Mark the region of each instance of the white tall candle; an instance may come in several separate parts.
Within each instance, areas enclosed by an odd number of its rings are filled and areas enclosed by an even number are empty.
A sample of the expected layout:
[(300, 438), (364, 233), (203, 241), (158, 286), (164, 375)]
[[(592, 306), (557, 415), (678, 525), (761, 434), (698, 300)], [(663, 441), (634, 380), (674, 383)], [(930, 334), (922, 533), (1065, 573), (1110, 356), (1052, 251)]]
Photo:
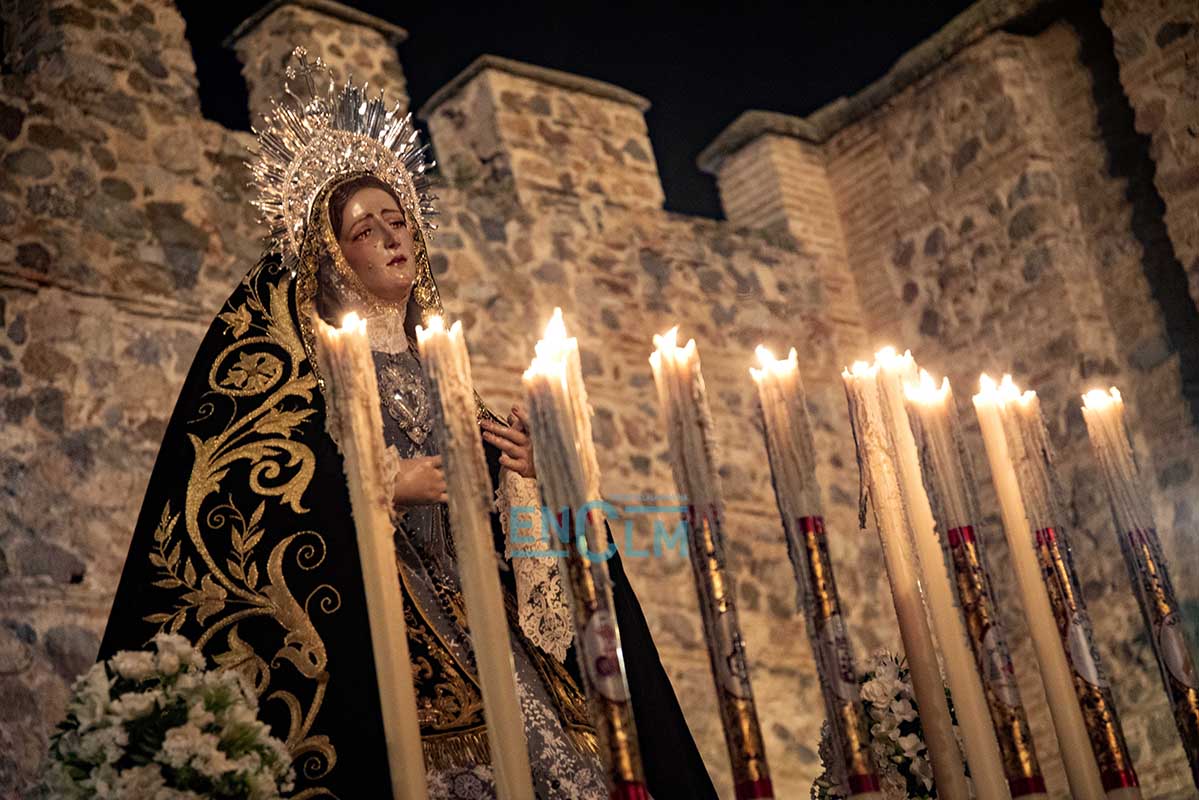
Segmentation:
[(416, 327), (417, 340), (432, 393), (438, 423), (436, 430), (446, 478), (450, 523), (457, 554), (459, 574), (484, 705), (485, 718), (498, 795), (503, 800), (534, 800), (534, 795), (522, 714), (518, 699), (508, 620), (505, 611), (489, 514), (493, 495), (476, 416), (476, 406), (468, 354), (459, 320), (447, 331), (439, 315), (428, 319), (428, 328)]
[(676, 485), (689, 504), (688, 550), (694, 574), (723, 728), (732, 768), (734, 788), (738, 800), (773, 798), (773, 789), (752, 690), (736, 606), (733, 579), (726, 569), (724, 547), (724, 510), (716, 461), (713, 425), (694, 339), (684, 347), (677, 347), (677, 328), (653, 339), (657, 350), (650, 356), (663, 421), (667, 430)]
[(1055, 457), (1035, 391), (1018, 392), (1008, 375), (1003, 380), (1014, 400), (1000, 404), (1000, 412), (1029, 522), (1034, 532), (1041, 571), (1048, 590), (1059, 633), (1072, 669), (1075, 691), (1081, 706), (1091, 745), (1108, 800), (1140, 800), (1140, 789), (1111, 691), (1094, 638), (1089, 615), (1073, 563), (1066, 513), (1054, 464)]
[[(560, 309), (556, 309), (543, 339), (536, 344), (536, 356), (523, 377), (541, 493), (546, 511), (566, 509), (568, 514), (563, 521), (576, 535), (581, 525), (585, 533), (586, 553), (570, 545), (560, 563), (575, 622), (579, 662), (606, 765), (610, 793), (613, 798), (643, 797), (646, 790), (638, 738), (626, 676), (606, 560), (599, 556), (607, 551), (605, 516), (592, 504), (602, 502), (598, 464), (591, 434), (590, 415), (580, 368), (577, 340), (567, 336)], [(590, 509), (587, 517), (575, 519), (581, 509)]]
[(393, 487), (386, 485), (386, 459), (380, 401), (365, 321), (350, 313), (338, 329), (317, 318), (315, 324), (318, 363), (324, 379), (328, 423), (343, 455), (365, 591), (373, 653), (386, 741), (393, 800), (418, 800), (427, 796), (425, 768), (401, 592), (397, 571), (390, 508)]
[(886, 418), (878, 381), (879, 367), (858, 362), (842, 373), (858, 445), (858, 453), (878, 530), (900, 630), (939, 797), (949, 800), (966, 800), (970, 796), (937, 661), (936, 649), (926, 616), (919, 583), (919, 568), (910, 533), (900, 482), (900, 471)]
[(902, 494), (914, 538), (923, 588), (960, 727), (966, 755), (977, 796), (981, 800), (1006, 800), (1010, 795), (998, 743), (992, 723), (982, 683), (946, 565), (943, 548), (923, 482), (919, 454), (906, 411), (903, 383), (916, 381), (916, 365), (909, 351), (900, 356), (894, 349), (887, 348), (876, 353), (876, 364), (879, 368), (879, 387), (886, 421), (894, 444)]
[(827, 543), (819, 487), (816, 477), (816, 455), (795, 348), (791, 349), (786, 360), (777, 360), (761, 345), (756, 350), (762, 369), (749, 369), (757, 388), (771, 473), (789, 555), (799, 588), (799, 603), (819, 673), (834, 756), (838, 763), (826, 765), (831, 775), (841, 773), (849, 795), (857, 800), (877, 800), (881, 798), (880, 783), (871, 759), (868, 721), (859, 694), (856, 665), (840, 604)]
[(1157, 532), (1146, 491), (1142, 485), (1125, 424), (1123, 400), (1118, 390), (1113, 386), (1109, 392), (1092, 391), (1083, 396), (1083, 414), (1095, 455), (1107, 487), (1120, 546), (1157, 661), (1179, 734), (1190, 764), (1193, 782), (1199, 787), (1199, 682), (1193, 650), (1184, 632), (1184, 622)]
[(1059, 637), (1056, 623), (1035, 550), (1034, 535), (1027, 517), (1014, 466), (1009, 453), (1000, 410), (1005, 399), (992, 379), (983, 374), (980, 379), (980, 393), (972, 397), (999, 502), (1006, 537), (1022, 599), (1031, 638), (1072, 795), (1077, 800), (1102, 800), (1105, 796), (1096, 760), (1091, 749), (1084, 720), (1075, 694), (1071, 670)]
[(978, 526), (982, 518), (975, 493), (976, 482), (969, 455), (965, 448), (953, 394), (947, 378), (938, 387), (926, 371), (920, 370), (920, 384), (904, 383), (912, 429), (919, 443), (925, 483), (937, 523), (946, 536), (957, 586), (958, 604), (966, 618), (972, 650), (987, 693), (987, 700), (1001, 753), (1010, 793), (1016, 798), (1046, 798), (1046, 788), (1020, 695), (990, 579)]

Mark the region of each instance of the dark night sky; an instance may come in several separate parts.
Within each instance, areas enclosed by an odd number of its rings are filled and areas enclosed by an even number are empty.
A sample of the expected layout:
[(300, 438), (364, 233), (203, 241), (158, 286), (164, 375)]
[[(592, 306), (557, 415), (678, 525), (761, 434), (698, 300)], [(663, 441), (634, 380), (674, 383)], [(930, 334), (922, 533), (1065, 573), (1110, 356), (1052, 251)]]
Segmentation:
[[(743, 110), (754, 108), (804, 115), (843, 95), (851, 94), (885, 73), (897, 58), (937, 30), (970, 4), (964, 0), (924, 0), (912, 3), (860, 0), (827, 0), (823, 2), (677, 3), (589, 3), (539, 2), (472, 4), (431, 2), (407, 4), (377, 0), (359, 0), (349, 4), (406, 28), (410, 38), (399, 48), (414, 111), (481, 53), (490, 53), (610, 82), (647, 97), (653, 103), (647, 121), (670, 210), (713, 217), (721, 216), (714, 180), (694, 166), (698, 152)], [(248, 129), (244, 89), (235, 57), (219, 44), (239, 22), (262, 4), (260, 0), (228, 5), (188, 0), (179, 3), (197, 62), (204, 114), (229, 126)]]

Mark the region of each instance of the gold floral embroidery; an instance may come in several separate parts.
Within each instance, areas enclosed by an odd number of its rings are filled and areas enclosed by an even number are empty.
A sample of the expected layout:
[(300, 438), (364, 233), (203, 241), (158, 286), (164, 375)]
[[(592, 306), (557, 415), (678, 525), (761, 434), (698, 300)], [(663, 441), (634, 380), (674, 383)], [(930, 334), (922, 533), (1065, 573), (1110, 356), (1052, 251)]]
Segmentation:
[[(243, 672), (267, 702), (281, 703), (289, 717), (285, 740), (302, 775), (312, 782), (325, 777), (337, 762), (336, 750), (325, 735), (310, 735), (329, 681), (326, 648), (310, 614), (335, 614), (342, 602), (335, 587), (322, 582), (299, 600), (288, 585), (285, 564), (309, 573), (324, 561), (327, 547), (324, 538), (316, 531), (300, 531), (271, 542), (261, 524), (268, 502), (301, 516), (307, 511), (302, 498), (315, 473), (315, 454), (295, 433), (313, 417), (316, 382), (289, 307), (291, 276), (269, 265), (260, 265), (243, 279), (245, 302), (219, 315), (237, 340), (216, 357), (208, 378), (210, 394), (187, 427), (195, 458), (182, 509), (165, 504), (149, 558), (157, 572), (154, 587), (178, 590), (174, 608), (145, 617), (161, 629), (178, 631), (192, 618), (201, 629), (195, 644), (206, 651), (221, 641), (224, 649), (212, 655), (218, 666)], [(270, 659), (263, 658), (242, 640), (238, 625), (252, 618), (270, 618), (281, 628), (280, 645)], [(271, 690), (272, 672), (288, 663), (310, 686), (302, 698), (294, 691)], [(259, 501), (251, 508), (241, 508), (232, 493), (221, 489), (234, 469)], [(327, 789), (313, 785), (295, 797), (333, 796)], [(263, 335), (245, 336), (252, 328)]]

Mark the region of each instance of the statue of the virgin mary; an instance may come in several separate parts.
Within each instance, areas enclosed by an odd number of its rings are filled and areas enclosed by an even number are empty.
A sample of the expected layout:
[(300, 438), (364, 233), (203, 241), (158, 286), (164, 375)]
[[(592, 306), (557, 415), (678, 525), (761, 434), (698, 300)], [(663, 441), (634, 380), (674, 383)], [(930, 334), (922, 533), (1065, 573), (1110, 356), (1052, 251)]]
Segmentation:
[[(121, 649), (139, 649), (160, 630), (184, 634), (218, 667), (240, 671), (258, 691), (263, 717), (295, 756), (297, 797), (384, 798), (391, 791), (360, 564), (341, 457), (326, 428), (324, 387), (314, 364), (313, 315), (335, 324), (351, 309), (366, 318), (383, 408), (384, 435), (394, 460), (395, 543), (431, 798), (495, 797), (478, 677), (458, 578), (427, 387), (414, 341), (415, 326), (443, 309), (425, 250), (433, 212), (424, 174), (425, 162), (410, 120), (350, 84), (337, 89), (318, 59), (311, 64), (299, 49), (283, 94), (259, 135), (260, 153), (251, 167), (260, 191), (257, 205), (272, 228), (267, 252), (230, 296), (199, 347), (169, 423), (142, 507), (102, 644), (101, 659)], [(574, 653), (573, 630), (554, 559), (512, 556), (505, 531), (509, 507), (538, 505), (529, 435), (519, 408), (503, 418), (478, 401), (478, 418), (498, 500), (493, 525), (534, 783), (539, 798), (607, 798), (605, 779)], [(649, 791), (657, 798), (716, 796), (617, 554), (608, 563), (629, 686)]]

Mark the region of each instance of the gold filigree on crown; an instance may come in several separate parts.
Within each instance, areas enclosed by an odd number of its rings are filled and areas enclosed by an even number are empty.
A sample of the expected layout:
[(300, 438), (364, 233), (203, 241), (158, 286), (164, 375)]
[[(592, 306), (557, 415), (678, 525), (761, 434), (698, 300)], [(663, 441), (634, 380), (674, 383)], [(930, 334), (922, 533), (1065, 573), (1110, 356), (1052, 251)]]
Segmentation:
[(410, 114), (403, 114), (398, 103), (388, 111), (382, 92), (375, 98), (367, 98), (367, 85), (353, 86), (348, 79), (339, 89), (332, 73), (319, 57), (310, 61), (305, 47), (295, 47), (286, 70), (282, 96), (271, 99), (271, 109), (265, 116), (263, 130), (253, 129), (259, 142), (256, 157), (248, 164), (258, 193), (252, 204), (260, 211), (260, 220), (269, 227), (267, 251), (281, 255), (286, 266), (293, 269), (298, 260), (312, 202), (326, 182), (344, 173), (366, 171), (375, 175), (395, 188), (409, 217), (427, 239), (436, 226), (429, 218), (436, 215), (427, 170), (435, 164), (424, 160), (429, 144), (421, 144)]

